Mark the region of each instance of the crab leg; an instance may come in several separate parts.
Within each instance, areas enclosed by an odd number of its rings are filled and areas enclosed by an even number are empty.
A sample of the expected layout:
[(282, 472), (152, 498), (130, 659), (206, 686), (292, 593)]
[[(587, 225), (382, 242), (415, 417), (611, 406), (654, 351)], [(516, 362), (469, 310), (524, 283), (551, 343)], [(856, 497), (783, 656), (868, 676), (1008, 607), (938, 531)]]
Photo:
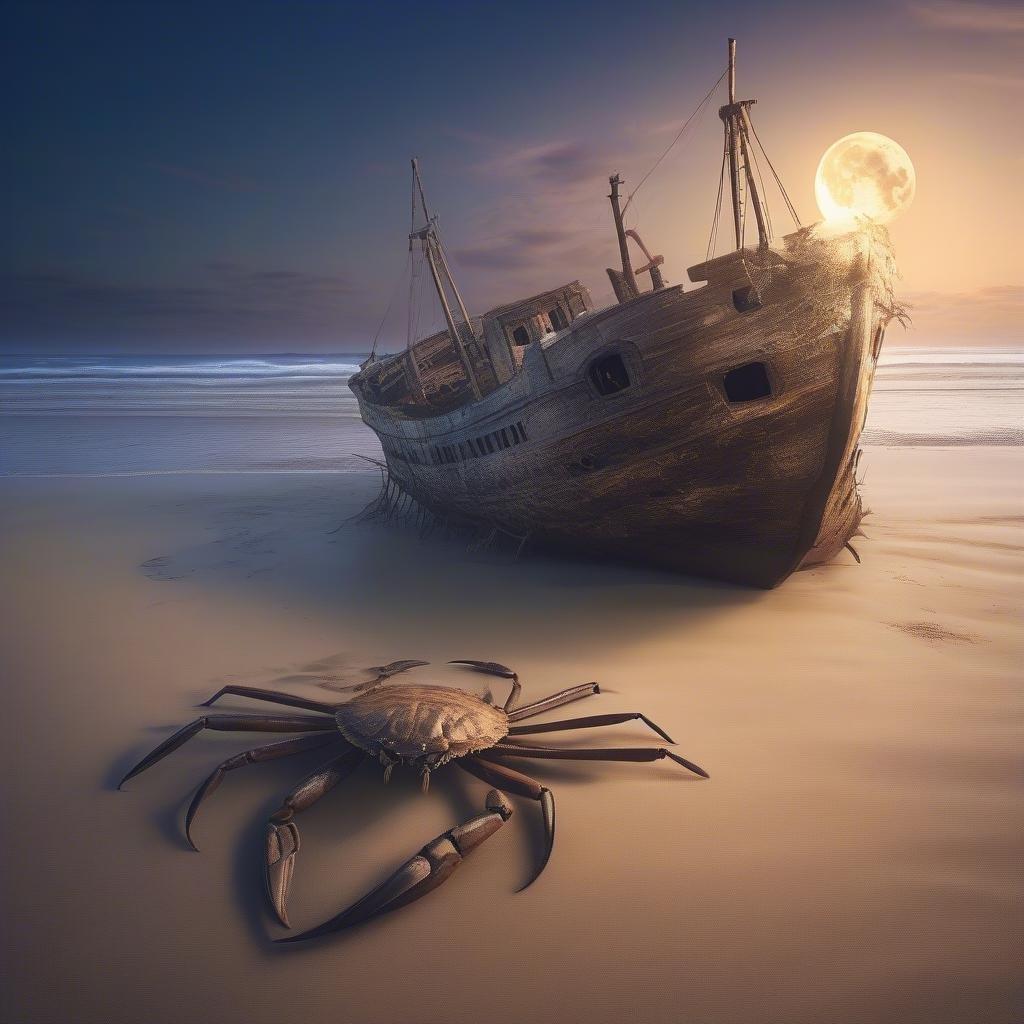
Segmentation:
[(457, 765), (483, 781), (496, 788), (535, 800), (541, 804), (545, 833), (545, 849), (539, 865), (533, 875), (518, 891), (528, 888), (540, 875), (550, 859), (555, 836), (555, 806), (552, 792), (528, 776), (503, 763), (492, 761), (484, 761), (471, 756), (454, 761)]
[(340, 914), (318, 926), (301, 934), (278, 939), (279, 942), (295, 942), (335, 932), (411, 903), (441, 885), (454, 871), (468, 853), (489, 838), (512, 815), (512, 807), (500, 792), (491, 789), (486, 798), (486, 812), (473, 818), (430, 841), (386, 881)]
[(600, 693), (600, 688), (597, 682), (591, 682), (569, 688), (527, 705), (520, 707), (509, 713), (509, 720), (513, 722), (522, 720), (585, 697)]
[(228, 685), (223, 687), (210, 698), (198, 705), (206, 707), (211, 706), (221, 697), (227, 695), (237, 695), (317, 712), (333, 715), (337, 709), (335, 705), (277, 691), (253, 687), (233, 685)]
[(510, 712), (518, 701), (521, 690), (521, 686), (518, 675), (515, 671), (500, 663), (483, 661), (472, 659), (458, 659), (449, 662), (449, 664), (465, 665), (479, 672), (494, 675), (511, 680), (512, 686), (511, 691), (502, 708), (505, 712)]
[(191, 826), (201, 804), (219, 787), (227, 772), (247, 765), (271, 761), (295, 755), (324, 746), (333, 742), (340, 742), (342, 737), (333, 729), (331, 732), (319, 733), (265, 745), (245, 751), (221, 762), (198, 788), (186, 813), (185, 826), (185, 834), (190, 846), (198, 852), (198, 848), (191, 835)]
[(290, 927), (287, 912), (287, 897), (294, 872), (295, 860), (300, 847), (300, 835), (293, 818), (296, 813), (306, 810), (352, 772), (365, 757), (365, 752), (347, 746), (345, 752), (328, 762), (306, 779), (285, 798), (280, 808), (269, 819), (266, 835), (266, 878), (268, 895), (275, 912), (282, 925)]
[(133, 767), (120, 782), (119, 789), (129, 780), (147, 769), (175, 750), (203, 730), (253, 732), (309, 732), (324, 731), (326, 723), (324, 719), (303, 716), (273, 715), (252, 715), (230, 714), (226, 715), (205, 715), (186, 725), (163, 742)]
[(499, 743), (476, 755), (489, 760), (492, 752), (504, 757), (508, 756), (543, 759), (588, 760), (647, 762), (668, 758), (704, 778), (710, 777), (706, 771), (697, 765), (664, 748), (560, 748), (522, 745), (517, 743)]
[(669, 735), (646, 716), (638, 712), (614, 714), (598, 715), (546, 723), (538, 723), (522, 726), (515, 726), (509, 729), (508, 735), (513, 736), (614, 725), (639, 719), (667, 742), (675, 743)]

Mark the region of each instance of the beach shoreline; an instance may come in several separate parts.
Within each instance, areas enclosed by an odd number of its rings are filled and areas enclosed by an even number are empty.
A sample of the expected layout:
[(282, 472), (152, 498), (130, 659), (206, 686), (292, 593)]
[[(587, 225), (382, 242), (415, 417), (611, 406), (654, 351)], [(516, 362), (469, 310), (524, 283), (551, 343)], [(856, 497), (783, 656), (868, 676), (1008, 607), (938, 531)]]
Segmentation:
[[(1017, 774), (1024, 704), (1020, 686), (1024, 452), (1015, 447), (871, 448), (864, 455), (867, 538), (833, 564), (797, 574), (770, 594), (619, 566), (468, 550), (464, 540), (419, 537), (410, 527), (346, 523), (376, 492), (376, 473), (0, 478), (3, 669), (14, 723), (3, 753), (4, 802), (10, 822), (4, 895), (10, 943), (2, 1017), (20, 1021), (179, 1021), (183, 998), (193, 1021), (510, 1021), (523, 1019), (770, 1022), (1013, 1022), (1021, 983), (1010, 951), (1020, 945), (1021, 799)], [(405, 657), (432, 662), (407, 678), (498, 692), (503, 684), (444, 664), (463, 657), (499, 660), (519, 670), (527, 699), (595, 678), (604, 691), (580, 714), (641, 710), (677, 737), (679, 751), (711, 771), (704, 783), (657, 764), (529, 766), (557, 795), (559, 829), (554, 856), (541, 881), (517, 896), (539, 847), (536, 807), (517, 800), (514, 820), (432, 897), (344, 937), (284, 953), (270, 944), (259, 869), (263, 823), (288, 789), (316, 765), (315, 757), (234, 772), (196, 822), (202, 856), (184, 855), (181, 803), (220, 758), (253, 745), (251, 736), (203, 735), (116, 794), (119, 774), (225, 682), (282, 687), (324, 698), (322, 683), (358, 679), (368, 666)], [(321, 921), (373, 886), (428, 839), (478, 810), (485, 788), (454, 770), (438, 774), (425, 800), (411, 775), (386, 786), (369, 765), (305, 817), (292, 917), (301, 926)], [(650, 736), (629, 725), (602, 731), (600, 743), (650, 744)], [(595, 743), (578, 732), (566, 744)]]

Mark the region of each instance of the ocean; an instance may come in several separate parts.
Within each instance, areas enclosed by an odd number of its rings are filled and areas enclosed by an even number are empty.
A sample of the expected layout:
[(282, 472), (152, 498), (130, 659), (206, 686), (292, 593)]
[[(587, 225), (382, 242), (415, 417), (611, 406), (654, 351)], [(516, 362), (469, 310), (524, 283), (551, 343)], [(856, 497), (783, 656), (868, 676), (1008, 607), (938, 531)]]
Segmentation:
[[(344, 472), (368, 468), (364, 457), (381, 457), (376, 437), (362, 424), (348, 383), (363, 355), (259, 356), (243, 358), (222, 356), (0, 356), (0, 476), (130, 475), (171, 473)], [(1024, 439), (1024, 350), (892, 348), (883, 351), (864, 436), (865, 445), (908, 446), (1021, 445)]]

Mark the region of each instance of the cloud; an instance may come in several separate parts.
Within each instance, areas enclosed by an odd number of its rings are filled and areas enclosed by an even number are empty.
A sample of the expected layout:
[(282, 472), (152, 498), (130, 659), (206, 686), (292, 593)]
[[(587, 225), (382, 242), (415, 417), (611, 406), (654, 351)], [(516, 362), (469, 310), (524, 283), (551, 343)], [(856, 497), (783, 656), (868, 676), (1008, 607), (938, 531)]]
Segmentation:
[(932, 291), (911, 293), (905, 296), (912, 316), (914, 340), (924, 344), (933, 339), (960, 341), (964, 343), (1024, 343), (1024, 285), (1008, 284), (990, 286), (971, 292), (946, 292)]
[(581, 179), (606, 173), (607, 162), (605, 157), (597, 152), (588, 144), (580, 140), (565, 140), (524, 146), (517, 149), (510, 149), (477, 165), (477, 170), (509, 177), (518, 177), (550, 185), (571, 186), (578, 184)]
[(1024, 32), (1024, 9), (1018, 6), (1013, 7), (993, 4), (964, 2), (960, 0), (935, 0), (927, 3), (910, 3), (909, 10), (928, 27), (942, 30), (967, 31), (982, 33), (1013, 33)]
[(472, 142), (484, 150), (484, 157), (470, 167), (472, 173), (487, 180), (493, 198), (475, 210), (459, 233), (461, 244), (452, 252), (474, 308), (487, 308), (579, 278), (587, 280), (600, 291), (605, 278), (603, 267), (614, 261), (615, 244), (606, 199), (606, 177), (615, 167), (612, 142), (603, 138), (599, 144), (582, 138), (530, 139), (511, 144), (506, 140), (474, 136)]
[(345, 328), (366, 314), (367, 297), (350, 283), (332, 276), (284, 269), (252, 269), (229, 263), (211, 263), (202, 268), (201, 284), (133, 284), (93, 279), (73, 272), (56, 271), (0, 274), (0, 304), (5, 310), (0, 342), (7, 350), (32, 347), (35, 343), (121, 347), (126, 344), (143, 347), (159, 341), (203, 348), (211, 344), (293, 343), (301, 347), (304, 341), (343, 341)]
[(462, 265), (493, 269), (509, 270), (529, 267), (540, 259), (545, 259), (553, 248), (565, 243), (566, 232), (554, 228), (535, 227), (516, 230), (454, 250), (455, 257)]

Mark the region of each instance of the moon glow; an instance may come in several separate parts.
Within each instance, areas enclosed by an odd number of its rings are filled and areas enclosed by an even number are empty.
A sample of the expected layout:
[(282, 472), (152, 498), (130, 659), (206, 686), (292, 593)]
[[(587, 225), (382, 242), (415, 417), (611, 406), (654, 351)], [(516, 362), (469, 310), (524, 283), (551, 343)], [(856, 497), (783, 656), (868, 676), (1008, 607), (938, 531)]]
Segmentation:
[(916, 173), (907, 152), (892, 139), (874, 132), (858, 132), (843, 137), (828, 148), (818, 166), (815, 181), (816, 204), (827, 221), (851, 220), (858, 216), (867, 216), (879, 222), (887, 222), (909, 206), (913, 199), (916, 187)]

